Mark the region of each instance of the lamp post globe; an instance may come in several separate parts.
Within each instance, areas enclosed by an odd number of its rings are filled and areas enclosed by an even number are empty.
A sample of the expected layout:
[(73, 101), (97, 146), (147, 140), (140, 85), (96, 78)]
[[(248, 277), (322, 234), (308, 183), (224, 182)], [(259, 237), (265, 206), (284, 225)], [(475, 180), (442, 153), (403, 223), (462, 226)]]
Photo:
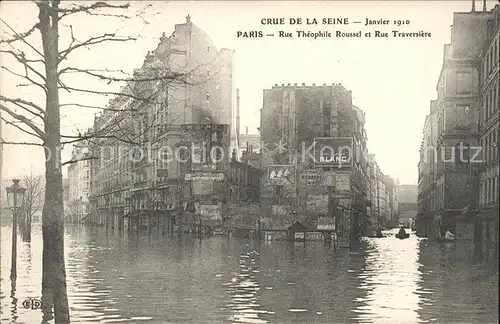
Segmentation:
[(19, 184), (20, 180), (18, 179), (13, 179), (13, 184), (9, 187), (6, 188), (7, 196), (7, 200), (8, 208), (12, 209), (13, 211), (19, 207), (23, 206), (24, 202), (24, 194), (26, 189), (24, 188)]

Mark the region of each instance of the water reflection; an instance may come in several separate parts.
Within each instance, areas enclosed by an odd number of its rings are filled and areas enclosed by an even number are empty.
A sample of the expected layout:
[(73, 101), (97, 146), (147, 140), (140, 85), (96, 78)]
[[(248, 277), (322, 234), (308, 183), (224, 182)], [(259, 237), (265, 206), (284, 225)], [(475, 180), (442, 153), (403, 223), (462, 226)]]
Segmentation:
[[(263, 314), (267, 314), (271, 315), (275, 313), (260, 308), (260, 292), (261, 288), (257, 280), (258, 269), (257, 260), (259, 257), (259, 252), (253, 246), (253, 244), (247, 244), (239, 257), (239, 271), (233, 272), (230, 282), (223, 284), (226, 285), (231, 298), (231, 303), (227, 306), (234, 312), (230, 319), (231, 321), (237, 323), (269, 323), (266, 320), (259, 317)], [(222, 277), (222, 274), (218, 274), (217, 277)]]
[[(453, 322), (497, 322), (498, 282), (496, 271), (463, 260), (458, 254), (461, 250), (452, 245), (426, 244), (413, 236), (406, 240), (398, 240), (392, 237), (365, 240), (350, 250), (333, 251), (331, 246), (320, 243), (299, 243), (277, 242), (262, 244), (241, 240), (216, 237), (200, 240), (193, 237), (164, 237), (156, 233), (146, 235), (108, 230), (79, 227), (67, 228), (65, 252), (70, 310), (72, 323), (114, 323), (118, 322), (139, 323), (215, 323), (222, 322), (245, 323), (355, 323), (378, 322), (382, 323)], [(0, 321), (10, 323), (53, 322), (52, 307), (46, 302), (43, 310), (25, 310), (21, 302), (28, 297), (47, 299), (45, 295), (41, 296), (41, 263), (42, 249), (40, 228), (34, 224), (31, 244), (24, 242), (19, 244), (18, 279), (12, 283), (8, 276), (10, 269), (10, 227), (1, 227), (2, 269), (0, 298), (2, 312)]]
[(13, 322), (16, 322), (18, 318), (17, 308), (18, 306), (18, 300), (16, 297), (16, 278), (14, 277), (15, 278), (11, 278), (11, 288), (10, 292), (11, 302), (11, 309), (10, 307), (11, 313), (11, 318)]
[(366, 256), (366, 267), (358, 276), (363, 279), (360, 287), (368, 292), (363, 306), (359, 306), (353, 311), (357, 314), (354, 319), (358, 322), (376, 322), (385, 323), (396, 320), (409, 323), (415, 323), (419, 322), (418, 310), (419, 306), (419, 297), (416, 293), (419, 288), (420, 279), (418, 258), (419, 252), (419, 241), (416, 237), (404, 240), (393, 239), (394, 233), (389, 232), (387, 238), (366, 239), (364, 252)]
[(419, 316), (424, 322), (477, 323), (498, 323), (498, 271), (489, 265), (475, 264), (472, 259), (464, 262), (463, 251), (457, 250), (457, 246), (450, 244), (441, 245), (429, 243), (430, 244), (422, 244), (419, 260), (421, 264), (420, 269), (421, 275), (420, 288), (418, 292), (420, 296), (420, 305)]

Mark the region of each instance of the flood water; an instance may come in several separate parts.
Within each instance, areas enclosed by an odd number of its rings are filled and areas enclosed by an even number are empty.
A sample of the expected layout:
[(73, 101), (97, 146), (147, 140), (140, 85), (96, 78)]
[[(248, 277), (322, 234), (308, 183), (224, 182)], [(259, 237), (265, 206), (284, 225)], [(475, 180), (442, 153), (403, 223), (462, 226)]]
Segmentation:
[[(70, 227), (66, 234), (66, 259), (68, 291), (72, 323), (350, 323), (498, 323), (498, 270), (475, 264), (471, 261), (459, 261), (459, 250), (453, 245), (426, 244), (413, 236), (402, 241), (392, 237), (365, 240), (350, 250), (334, 252), (331, 247), (322, 243), (305, 243), (274, 242), (269, 244), (224, 237), (213, 237), (199, 241), (191, 237), (169, 237), (121, 234), (100, 229)], [(41, 298), (41, 228), (35, 224), (31, 245), (18, 239), (17, 281), (13, 286), (10, 280), (11, 229), (5, 223), (1, 230), (1, 323), (42, 323), (42, 310), (25, 309), (21, 303), (27, 298)]]

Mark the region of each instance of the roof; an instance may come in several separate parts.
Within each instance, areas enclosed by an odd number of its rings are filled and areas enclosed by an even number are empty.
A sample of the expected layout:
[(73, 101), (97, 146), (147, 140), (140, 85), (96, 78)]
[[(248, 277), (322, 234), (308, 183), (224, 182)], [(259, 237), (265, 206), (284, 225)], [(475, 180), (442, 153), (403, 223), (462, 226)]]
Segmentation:
[(297, 221), (295, 221), (288, 229), (289, 231), (294, 232), (306, 231), (309, 229), (306, 226), (301, 223)]

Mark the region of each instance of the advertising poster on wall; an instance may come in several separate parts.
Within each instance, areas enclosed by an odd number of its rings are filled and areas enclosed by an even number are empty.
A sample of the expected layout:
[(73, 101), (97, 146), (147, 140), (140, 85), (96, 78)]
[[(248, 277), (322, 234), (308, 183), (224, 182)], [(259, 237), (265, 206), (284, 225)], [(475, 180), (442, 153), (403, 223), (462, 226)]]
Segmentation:
[(353, 166), (354, 151), (353, 138), (349, 137), (319, 137), (314, 139), (314, 162), (316, 166), (332, 167), (337, 168), (343, 168)]
[(271, 165), (268, 167), (267, 182), (270, 184), (275, 185), (288, 186), (292, 186), (296, 184), (296, 167), (293, 165)]

